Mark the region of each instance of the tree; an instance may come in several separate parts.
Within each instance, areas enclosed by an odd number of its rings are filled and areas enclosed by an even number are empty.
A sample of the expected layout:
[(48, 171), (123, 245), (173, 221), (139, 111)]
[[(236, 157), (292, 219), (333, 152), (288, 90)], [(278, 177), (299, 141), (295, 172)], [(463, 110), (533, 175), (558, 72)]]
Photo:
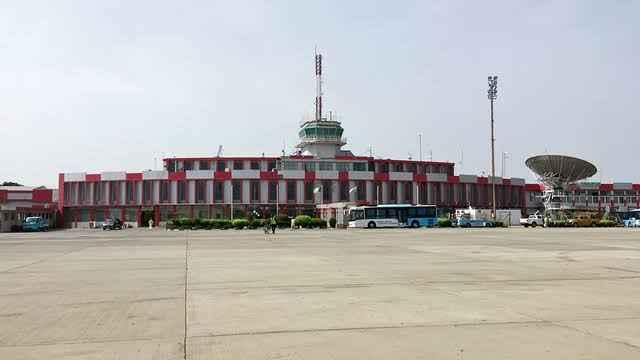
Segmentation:
[(22, 185), (16, 182), (6, 181), (4, 182), (0, 185), (1, 186), (22, 186)]

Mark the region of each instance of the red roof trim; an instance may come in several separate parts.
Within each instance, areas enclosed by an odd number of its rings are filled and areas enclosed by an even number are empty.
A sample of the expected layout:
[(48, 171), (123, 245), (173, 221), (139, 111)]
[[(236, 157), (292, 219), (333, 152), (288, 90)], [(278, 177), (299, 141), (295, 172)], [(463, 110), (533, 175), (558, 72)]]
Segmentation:
[(278, 180), (278, 172), (276, 171), (260, 171), (260, 179), (263, 180)]
[(544, 191), (544, 186), (543, 184), (533, 183), (529, 183), (525, 184), (525, 190), (527, 191), (531, 191), (540, 192)]
[(389, 174), (387, 173), (374, 173), (374, 180), (377, 181), (389, 181)]
[(172, 180), (174, 181), (181, 180), (185, 180), (186, 178), (186, 172), (182, 171), (178, 171), (180, 172), (169, 172), (168, 175), (168, 180)]
[(86, 182), (100, 182), (101, 180), (101, 174), (86, 174), (85, 179)]
[(608, 184), (604, 183), (599, 185), (599, 190), (602, 191), (613, 191), (613, 184)]
[(365, 161), (373, 160), (373, 158), (371, 157), (364, 156), (346, 155), (342, 155), (340, 156), (335, 156), (335, 159), (338, 160), (367, 160)]
[(406, 160), (402, 160), (398, 159), (397, 160), (391, 159), (373, 159), (374, 162), (379, 163), (410, 163), (426, 165), (453, 165), (453, 163), (449, 162), (427, 161)]
[(486, 177), (478, 176), (477, 179), (477, 184), (488, 184), (488, 178)]
[(423, 174), (414, 174), (414, 181), (417, 182), (427, 182), (427, 175)]
[(278, 160), (280, 157), (263, 157), (179, 157), (163, 158), (163, 162), (173, 160), (185, 161), (184, 160), (200, 161), (205, 160), (203, 161), (221, 160), (225, 161), (232, 160), (230, 161), (237, 160), (253, 160), (257, 161), (262, 160)]
[(232, 174), (231, 172), (221, 171), (215, 171), (214, 174), (214, 179), (219, 180), (229, 180), (232, 178)]
[(448, 176), (447, 181), (449, 183), (459, 183), (460, 181), (459, 177), (457, 176)]
[(638, 191), (640, 191), (640, 184), (632, 184), (632, 189)]
[(129, 181), (141, 181), (143, 180), (143, 176), (142, 173), (126, 173), (126, 180)]
[(32, 201), (35, 202), (51, 203), (53, 198), (53, 193), (51, 189), (34, 189), (32, 195)]

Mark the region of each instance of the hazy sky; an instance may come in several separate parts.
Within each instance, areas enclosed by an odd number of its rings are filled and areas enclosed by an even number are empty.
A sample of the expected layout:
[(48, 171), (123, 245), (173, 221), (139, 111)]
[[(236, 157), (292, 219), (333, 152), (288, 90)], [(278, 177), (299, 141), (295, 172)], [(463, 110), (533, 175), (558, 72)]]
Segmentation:
[(423, 159), (432, 151), (434, 160), (461, 161), (456, 172), (479, 174), (489, 168), (489, 120), (486, 77), (492, 72), (500, 76), (496, 107), (497, 171), (500, 175), (500, 152), (508, 151), (507, 176), (533, 178), (522, 162), (529, 155), (540, 153), (566, 153), (592, 160), (600, 170), (595, 180), (640, 181), (638, 103), (640, 91), (640, 1), (412, 1), (267, 1), (25, 1), (0, 2), (0, 150), (4, 160), (0, 170), (0, 181), (14, 180), (31, 185), (57, 186), (58, 172), (138, 171), (154, 167), (154, 157), (215, 155), (219, 143), (224, 146), (224, 155), (278, 155), (285, 141), (289, 153), (297, 139), (298, 125), (304, 114), (313, 113), (314, 85), (313, 51), (316, 44), (324, 55), (325, 108), (338, 112), (352, 151), (364, 155), (371, 144), (376, 157), (418, 158), (418, 132), (423, 134)]

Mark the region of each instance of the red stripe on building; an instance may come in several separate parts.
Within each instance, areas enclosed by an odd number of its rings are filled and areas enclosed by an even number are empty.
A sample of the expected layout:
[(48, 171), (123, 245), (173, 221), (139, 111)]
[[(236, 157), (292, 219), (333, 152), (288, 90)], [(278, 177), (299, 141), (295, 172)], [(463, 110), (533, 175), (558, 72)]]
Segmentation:
[(88, 182), (100, 182), (101, 180), (101, 174), (86, 174), (85, 181)]
[(52, 190), (50, 189), (34, 189), (32, 193), (32, 201), (35, 202), (44, 202), (48, 203), (52, 202), (53, 194)]
[(640, 184), (632, 184), (632, 189), (636, 191), (640, 191)]
[[(263, 180), (278, 180), (278, 175), (277, 171), (260, 171), (260, 179)], [(306, 173), (305, 176), (306, 178)]]
[(452, 183), (455, 184), (460, 182), (460, 180), (458, 176), (448, 176), (447, 181), (448, 183)]
[(413, 177), (415, 182), (427, 182), (427, 175), (421, 174), (414, 174), (414, 176)]
[(389, 181), (389, 174), (387, 173), (374, 173), (374, 180), (377, 181)]
[(126, 173), (126, 180), (129, 181), (141, 181), (143, 180), (143, 176), (142, 173)]
[(527, 191), (540, 192), (544, 191), (544, 185), (542, 184), (528, 183), (530, 184), (525, 184), (525, 190)]
[(350, 156), (344, 155), (342, 156), (335, 156), (335, 159), (338, 160), (369, 160), (373, 159), (373, 158), (365, 156)]
[(185, 180), (186, 178), (186, 172), (182, 171), (178, 171), (180, 172), (169, 172), (168, 175), (168, 180), (172, 180), (174, 181), (181, 180)]
[(0, 190), (0, 203), (3, 203), (7, 201), (7, 193), (9, 193), (5, 190)]
[(348, 181), (349, 179), (349, 175), (348, 171), (339, 171), (338, 176), (339, 181)]
[(304, 180), (307, 182), (311, 182), (316, 180), (316, 173), (312, 171), (306, 171)]
[(233, 177), (232, 176), (231, 172), (223, 171), (215, 171), (214, 174), (214, 179), (219, 180), (229, 180)]
[(503, 177), (502, 181), (502, 185), (510, 186), (511, 184), (511, 179), (504, 179)]
[(488, 184), (488, 178), (486, 177), (477, 177), (477, 183), (480, 184)]
[(613, 191), (613, 184), (600, 184), (599, 186), (599, 190), (602, 191)]

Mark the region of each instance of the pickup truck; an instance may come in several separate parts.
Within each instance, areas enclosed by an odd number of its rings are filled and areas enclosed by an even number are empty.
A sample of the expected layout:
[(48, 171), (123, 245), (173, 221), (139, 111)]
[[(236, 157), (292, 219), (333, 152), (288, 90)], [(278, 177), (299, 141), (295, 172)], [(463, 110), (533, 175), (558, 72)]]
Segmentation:
[(48, 221), (38, 216), (33, 216), (31, 217), (27, 217), (22, 224), (22, 231), (49, 231), (49, 226)]
[(544, 223), (543, 216), (539, 214), (533, 214), (526, 218), (521, 218), (520, 220), (520, 224), (524, 226), (525, 228), (531, 226), (531, 227), (535, 227), (539, 225), (544, 225)]

